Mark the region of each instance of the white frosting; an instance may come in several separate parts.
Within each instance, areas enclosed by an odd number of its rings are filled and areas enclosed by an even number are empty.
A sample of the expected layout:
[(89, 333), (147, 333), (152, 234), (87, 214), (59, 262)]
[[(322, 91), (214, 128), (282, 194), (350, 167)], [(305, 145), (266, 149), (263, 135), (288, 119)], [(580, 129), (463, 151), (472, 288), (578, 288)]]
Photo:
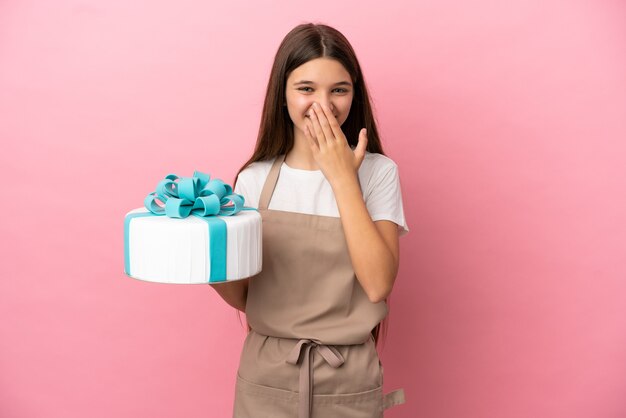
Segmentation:
[[(211, 243), (209, 237), (209, 226), (206, 221), (193, 216), (181, 219), (164, 216), (148, 216), (132, 218), (129, 226), (128, 251), (131, 277), (152, 282), (190, 284), (208, 283), (211, 271), (210, 261), (208, 256)], [(232, 216), (218, 216), (227, 224), (227, 281), (237, 280), (253, 276), (262, 270), (262, 217), (256, 210), (243, 210)], [(128, 214), (149, 212), (144, 207), (131, 210)]]

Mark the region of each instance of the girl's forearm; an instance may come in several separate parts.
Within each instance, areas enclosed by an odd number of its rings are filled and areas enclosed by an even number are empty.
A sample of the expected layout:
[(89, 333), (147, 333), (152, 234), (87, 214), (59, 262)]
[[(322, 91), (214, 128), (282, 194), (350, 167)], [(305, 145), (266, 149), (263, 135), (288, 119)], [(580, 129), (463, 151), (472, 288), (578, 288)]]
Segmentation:
[(392, 252), (385, 242), (371, 218), (365, 204), (356, 174), (354, 176), (346, 177), (332, 184), (339, 211), (350, 256), (357, 278), (371, 301), (375, 303), (382, 301), (388, 296), (392, 289), (397, 272), (397, 260), (395, 260)]
[(231, 306), (241, 311), (245, 312), (248, 284), (249, 279), (244, 279), (230, 282), (216, 283), (212, 283), (210, 286)]

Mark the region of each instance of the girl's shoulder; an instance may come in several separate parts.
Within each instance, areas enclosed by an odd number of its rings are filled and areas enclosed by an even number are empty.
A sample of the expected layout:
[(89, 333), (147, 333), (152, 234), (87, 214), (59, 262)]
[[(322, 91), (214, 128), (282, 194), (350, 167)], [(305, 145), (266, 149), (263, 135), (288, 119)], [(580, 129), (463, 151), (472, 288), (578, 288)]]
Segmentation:
[(268, 160), (255, 161), (249, 165), (238, 174), (235, 190), (253, 195), (259, 194), (262, 188), (273, 163), (275, 159), (275, 157)]
[(397, 171), (397, 163), (389, 157), (385, 155), (377, 153), (371, 153), (366, 151), (363, 161), (359, 169), (359, 175), (362, 181), (370, 179), (373, 177), (378, 177), (392, 171)]
[(268, 174), (274, 161), (276, 157), (270, 158), (272, 159), (252, 162), (251, 164), (239, 173), (240, 177), (252, 178), (261, 175), (264, 177)]
[(366, 151), (364, 161), (366, 160), (373, 164), (380, 166), (389, 166), (396, 165), (395, 161), (388, 156), (383, 154), (378, 153), (374, 153)]

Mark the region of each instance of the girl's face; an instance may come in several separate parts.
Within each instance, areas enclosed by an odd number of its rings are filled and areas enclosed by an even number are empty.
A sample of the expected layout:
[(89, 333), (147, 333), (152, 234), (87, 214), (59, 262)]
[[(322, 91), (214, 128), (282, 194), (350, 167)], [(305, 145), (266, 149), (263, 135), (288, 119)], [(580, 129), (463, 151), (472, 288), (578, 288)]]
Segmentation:
[(286, 102), (289, 114), (295, 128), (302, 132), (295, 134), (304, 136), (305, 122), (307, 114), (314, 102), (327, 105), (341, 126), (348, 117), (354, 93), (350, 75), (341, 63), (333, 59), (327, 58), (317, 58), (303, 64), (292, 71), (286, 82)]

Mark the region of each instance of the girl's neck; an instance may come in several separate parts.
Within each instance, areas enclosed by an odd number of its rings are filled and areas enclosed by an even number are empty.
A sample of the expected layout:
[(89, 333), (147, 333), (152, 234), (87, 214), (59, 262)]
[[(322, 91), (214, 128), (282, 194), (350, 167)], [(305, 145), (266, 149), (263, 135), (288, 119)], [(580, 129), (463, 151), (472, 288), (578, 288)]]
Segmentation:
[(304, 133), (297, 128), (294, 127), (294, 146), (287, 154), (284, 161), (290, 168), (305, 170), (316, 171), (320, 170), (318, 165), (313, 156)]

